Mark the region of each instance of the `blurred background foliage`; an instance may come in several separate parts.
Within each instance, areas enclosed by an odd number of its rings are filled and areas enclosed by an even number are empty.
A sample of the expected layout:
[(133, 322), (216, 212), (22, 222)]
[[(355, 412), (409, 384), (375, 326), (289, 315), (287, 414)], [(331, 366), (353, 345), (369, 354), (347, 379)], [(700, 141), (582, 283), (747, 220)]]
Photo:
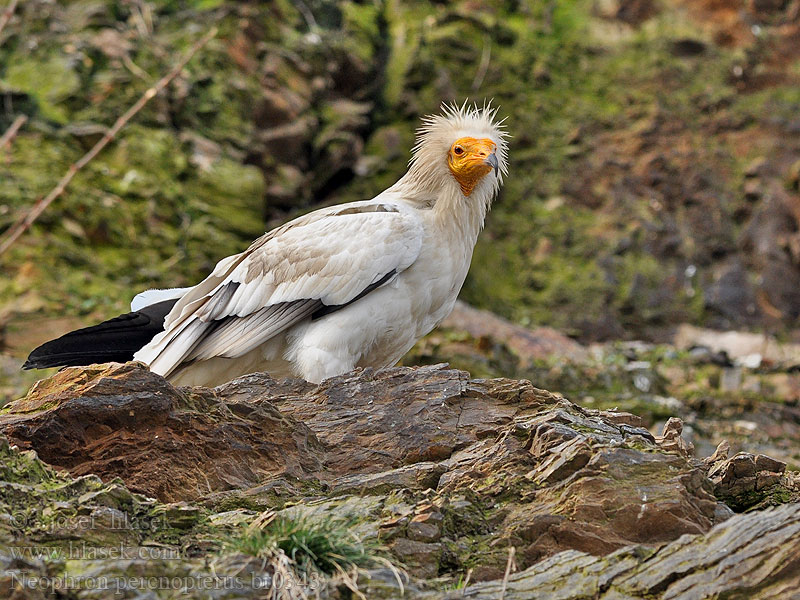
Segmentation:
[(798, 0), (513, 0), (444, 2), (283, 0), (263, 2), (104, 0), (24, 0), (0, 36), (0, 134), (22, 113), (30, 119), (0, 155), (0, 230), (7, 228), (57, 181), (73, 162), (213, 24), (221, 30), (159, 98), (155, 98), (83, 172), (2, 260), (0, 311), (7, 347), (18, 357), (51, 335), (125, 311), (132, 296), (143, 288), (191, 285), (204, 276), (220, 258), (244, 249), (259, 234), (284, 220), (321, 205), (372, 197), (403, 173), (420, 115), (437, 111), (441, 101), (494, 100), (512, 135), (510, 175), (480, 240), (462, 298), (524, 325), (549, 324), (584, 342), (618, 339), (666, 340), (675, 323), (764, 330), (792, 339), (800, 309), (800, 8)]

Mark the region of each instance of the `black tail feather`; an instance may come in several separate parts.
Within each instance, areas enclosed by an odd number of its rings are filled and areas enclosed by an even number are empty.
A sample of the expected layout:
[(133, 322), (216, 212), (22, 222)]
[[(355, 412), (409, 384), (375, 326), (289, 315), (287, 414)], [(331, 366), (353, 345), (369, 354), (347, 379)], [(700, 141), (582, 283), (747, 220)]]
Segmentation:
[(76, 330), (43, 344), (32, 351), (23, 365), (22, 369), (37, 369), (60, 366), (80, 366), (105, 362), (124, 362), (132, 359), (135, 352), (151, 341), (153, 337), (162, 331), (165, 318), (177, 300), (171, 299), (148, 306), (137, 312), (127, 313), (93, 326)]

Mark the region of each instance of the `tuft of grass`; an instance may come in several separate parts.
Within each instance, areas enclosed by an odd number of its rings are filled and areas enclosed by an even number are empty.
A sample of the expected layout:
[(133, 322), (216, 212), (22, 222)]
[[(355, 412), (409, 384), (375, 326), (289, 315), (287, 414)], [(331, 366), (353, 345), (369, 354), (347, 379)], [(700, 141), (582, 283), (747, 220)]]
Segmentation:
[(457, 579), (452, 581), (447, 584), (444, 589), (446, 591), (453, 591), (464, 590), (468, 586), (472, 573), (472, 569), (468, 569), (466, 574), (461, 573)]
[(278, 517), (264, 528), (250, 531), (246, 530), (238, 537), (234, 538), (229, 545), (231, 549), (262, 558), (268, 558), (281, 551), (302, 571), (307, 572), (318, 571), (329, 575), (356, 567), (365, 567), (382, 561), (378, 558), (379, 546), (376, 540), (363, 540), (353, 532), (354, 519), (336, 518), (325, 518), (315, 516)]

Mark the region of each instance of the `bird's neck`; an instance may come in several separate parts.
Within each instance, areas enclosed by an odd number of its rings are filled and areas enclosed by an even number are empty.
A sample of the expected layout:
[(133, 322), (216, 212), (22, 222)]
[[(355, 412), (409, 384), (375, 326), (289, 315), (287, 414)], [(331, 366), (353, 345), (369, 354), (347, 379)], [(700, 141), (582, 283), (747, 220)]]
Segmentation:
[(489, 209), (494, 191), (489, 185), (478, 185), (470, 196), (465, 196), (455, 179), (448, 177), (441, 179), (430, 186), (422, 186), (411, 170), (389, 190), (396, 193), (403, 201), (426, 214), (426, 221), (430, 222), (441, 232), (457, 236), (470, 245), (474, 245), (483, 226), (486, 215)]
[(478, 236), (483, 227), (485, 218), (491, 201), (491, 196), (484, 198), (485, 194), (479, 194), (477, 190), (468, 197), (464, 196), (459, 186), (455, 183), (450, 186), (446, 186), (440, 193), (431, 210), (434, 221), (441, 230), (454, 232), (470, 245), (474, 246)]

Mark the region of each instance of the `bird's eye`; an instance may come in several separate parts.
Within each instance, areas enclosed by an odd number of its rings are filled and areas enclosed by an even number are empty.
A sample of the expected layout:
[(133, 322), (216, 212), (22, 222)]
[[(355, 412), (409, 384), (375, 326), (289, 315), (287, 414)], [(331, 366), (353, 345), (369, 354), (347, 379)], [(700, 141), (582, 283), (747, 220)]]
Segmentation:
[(455, 155), (461, 155), (464, 153), (464, 149), (460, 146), (456, 146), (453, 151)]

